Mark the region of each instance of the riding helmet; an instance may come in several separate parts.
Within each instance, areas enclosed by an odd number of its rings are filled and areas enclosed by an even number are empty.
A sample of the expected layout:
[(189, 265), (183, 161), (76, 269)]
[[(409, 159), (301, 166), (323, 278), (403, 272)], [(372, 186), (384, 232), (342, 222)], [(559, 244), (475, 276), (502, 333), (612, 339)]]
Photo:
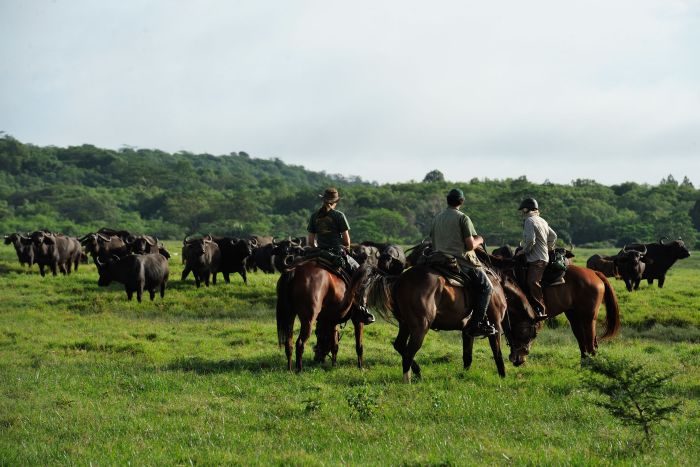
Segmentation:
[(518, 210), (526, 209), (529, 211), (538, 210), (538, 202), (533, 198), (526, 198), (521, 202), (519, 207)]

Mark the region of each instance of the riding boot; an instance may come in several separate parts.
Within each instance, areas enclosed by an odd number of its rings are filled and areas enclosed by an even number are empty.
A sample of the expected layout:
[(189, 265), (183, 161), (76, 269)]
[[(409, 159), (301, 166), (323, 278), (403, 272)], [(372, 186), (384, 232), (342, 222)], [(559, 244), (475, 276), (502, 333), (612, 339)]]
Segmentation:
[(488, 306), (490, 301), (491, 293), (479, 293), (478, 301), (474, 309), (472, 316), (469, 321), (465, 331), (472, 337), (486, 337), (497, 334), (497, 332), (494, 326), (488, 321), (487, 312)]

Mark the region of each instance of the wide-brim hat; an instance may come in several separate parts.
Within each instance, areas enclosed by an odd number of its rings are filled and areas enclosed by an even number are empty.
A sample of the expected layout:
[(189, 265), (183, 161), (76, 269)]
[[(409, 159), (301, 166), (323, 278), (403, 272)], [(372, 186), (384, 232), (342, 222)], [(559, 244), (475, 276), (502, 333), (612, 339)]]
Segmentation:
[(323, 194), (319, 194), (318, 196), (323, 199), (324, 202), (333, 203), (334, 203), (341, 199), (339, 195), (338, 190), (335, 188), (329, 188), (325, 190)]

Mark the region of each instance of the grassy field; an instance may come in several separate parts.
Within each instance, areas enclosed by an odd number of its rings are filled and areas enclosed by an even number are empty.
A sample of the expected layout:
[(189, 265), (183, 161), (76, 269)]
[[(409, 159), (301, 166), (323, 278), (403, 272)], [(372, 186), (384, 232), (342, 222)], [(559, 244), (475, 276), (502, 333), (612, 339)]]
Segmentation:
[[(506, 379), (499, 379), (486, 342), (475, 343), (475, 363), (469, 372), (461, 370), (461, 341), (458, 333), (430, 333), (417, 357), (423, 368), (423, 380), (407, 386), (401, 383), (400, 359), (390, 346), (397, 328), (382, 322), (366, 328), (364, 372), (356, 369), (351, 327), (345, 330), (337, 367), (313, 365), (308, 345), (306, 369), (300, 376), (283, 370), (285, 357), (277, 342), (274, 313), (276, 275), (252, 274), (246, 287), (238, 275), (231, 283), (196, 289), (192, 280), (182, 283), (179, 278), (182, 267), (177, 256), (171, 259), (171, 281), (164, 300), (129, 303), (120, 285), (98, 288), (95, 267), (87, 264), (70, 277), (39, 277), (36, 267), (30, 273), (18, 265), (12, 247), (3, 246), (0, 257), (0, 465), (95, 464), (171, 465), (175, 464), (308, 465), (365, 464), (373, 465), (580, 464), (697, 465), (700, 454), (700, 256), (697, 252), (671, 269), (664, 290), (642, 284), (640, 292), (627, 293), (622, 282), (614, 282), (622, 310), (622, 335), (601, 345), (601, 354), (627, 359), (675, 375), (667, 393), (670, 400), (682, 401), (681, 412), (658, 429), (653, 449), (640, 450), (638, 429), (621, 424), (592, 402), (589, 393), (582, 389), (578, 347), (563, 317), (541, 331), (526, 366), (515, 368), (508, 363)], [(579, 264), (592, 252), (577, 251)]]

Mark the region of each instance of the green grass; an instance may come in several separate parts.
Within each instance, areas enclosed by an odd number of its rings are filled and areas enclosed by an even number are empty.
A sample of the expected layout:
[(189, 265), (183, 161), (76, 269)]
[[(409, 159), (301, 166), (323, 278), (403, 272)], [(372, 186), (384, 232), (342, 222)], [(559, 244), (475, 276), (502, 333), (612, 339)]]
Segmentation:
[[(377, 465), (472, 464), (651, 464), (696, 465), (700, 454), (700, 314), (698, 254), (675, 265), (663, 290), (643, 284), (640, 291), (628, 293), (620, 281), (613, 282), (622, 306), (622, 336), (600, 345), (603, 354), (627, 358), (655, 369), (676, 373), (668, 397), (683, 401), (681, 413), (658, 430), (655, 449), (638, 450), (639, 432), (620, 424), (592, 402), (580, 383), (579, 349), (563, 317), (540, 333), (527, 364), (517, 369), (508, 364), (506, 379), (498, 378), (487, 343), (476, 342), (474, 365), (468, 373), (461, 370), (461, 343), (458, 333), (430, 332), (417, 358), (423, 369), (423, 380), (409, 386), (401, 383), (400, 358), (389, 345), (397, 329), (384, 322), (366, 328), (365, 347), (366, 371), (356, 370), (351, 326), (344, 333), (337, 367), (312, 364), (309, 344), (305, 370), (300, 376), (286, 372), (284, 352), (278, 348), (274, 318), (274, 286), (277, 276), (252, 274), (246, 287), (238, 275), (231, 283), (196, 289), (193, 281), (179, 282), (181, 266), (177, 257), (171, 259), (171, 284), (163, 301), (128, 302), (121, 287), (98, 288), (95, 267), (86, 265), (69, 277), (40, 277), (35, 269), (29, 274), (18, 265), (11, 247), (3, 247), (0, 254), (0, 465), (95, 464), (266, 464), (323, 465), (344, 463)], [(374, 407), (373, 416), (364, 416), (347, 401)], [(577, 251), (577, 261), (584, 262), (591, 252)]]

